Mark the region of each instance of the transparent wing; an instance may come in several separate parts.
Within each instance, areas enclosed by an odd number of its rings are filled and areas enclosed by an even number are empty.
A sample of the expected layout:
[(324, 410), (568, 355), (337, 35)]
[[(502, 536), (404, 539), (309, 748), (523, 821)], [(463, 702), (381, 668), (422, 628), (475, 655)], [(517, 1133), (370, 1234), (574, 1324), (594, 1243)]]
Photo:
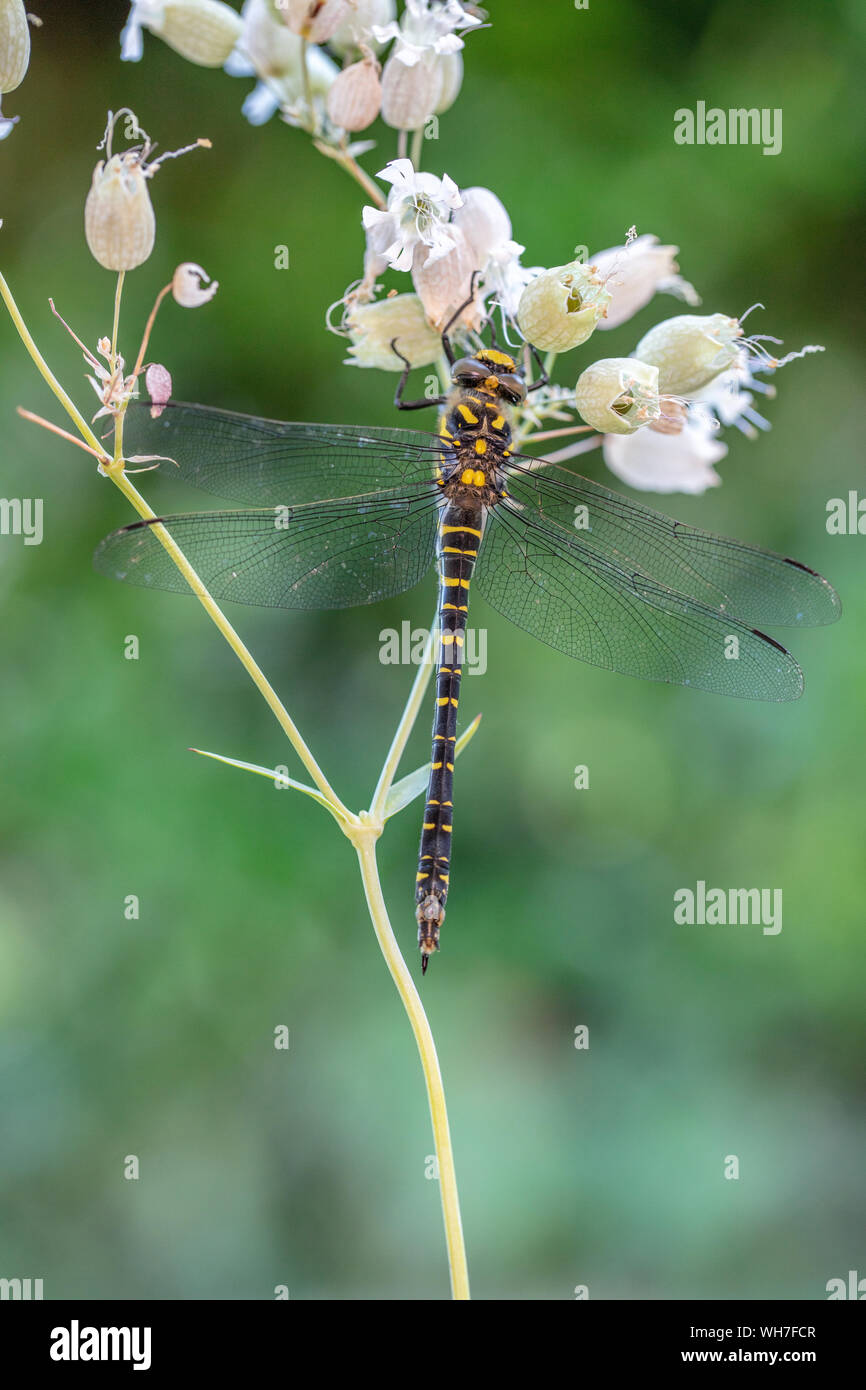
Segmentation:
[(744, 698), (786, 701), (798, 698), (803, 688), (802, 672), (792, 657), (770, 638), (725, 613), (669, 589), (639, 571), (627, 571), (614, 561), (566, 538), (562, 540), (506, 503), (495, 508), (488, 516), (478, 560), (476, 584), (491, 606), (524, 630), (567, 655), (610, 670), (647, 679), (675, 683)]
[(838, 597), (830, 584), (812, 569), (778, 554), (688, 526), (555, 465), (533, 466), (529, 457), (518, 455), (509, 461), (508, 492), (536, 532), (549, 535), (553, 544), (565, 544), (570, 551), (607, 560), (629, 575), (636, 570), (667, 588), (750, 624), (792, 626), (822, 625), (835, 621), (842, 609)]
[[(420, 582), (433, 560), (438, 505), (429, 487), (413, 494), (323, 502), (314, 505), (198, 513), (160, 519), (215, 598), (262, 606), (333, 609), (372, 603), (401, 593)], [(152, 523), (140, 522), (112, 533), (101, 542), (94, 556), (95, 569), (107, 576), (141, 586), (189, 593), (190, 589), (159, 540)]]
[(432, 478), (439, 451), (436, 437), (412, 430), (279, 422), (194, 404), (169, 404), (155, 420), (148, 404), (132, 402), (124, 420), (124, 454), (128, 461), (148, 463), (160, 459), (159, 474), (174, 477), (232, 502), (249, 506), (296, 505), (319, 500), (353, 497)]

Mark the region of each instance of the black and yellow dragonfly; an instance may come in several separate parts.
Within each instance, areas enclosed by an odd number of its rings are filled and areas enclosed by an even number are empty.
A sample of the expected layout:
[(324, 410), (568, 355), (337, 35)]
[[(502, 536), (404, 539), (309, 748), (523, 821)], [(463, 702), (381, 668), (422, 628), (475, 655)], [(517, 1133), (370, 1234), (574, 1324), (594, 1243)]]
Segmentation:
[[(452, 391), (440, 400), (404, 404), (399, 387), (397, 404), (441, 406), (439, 434), (404, 429), (278, 422), (194, 404), (169, 404), (155, 416), (146, 404), (131, 404), (125, 421), (125, 455), (143, 461), (166, 460), (159, 470), (242, 507), (160, 518), (216, 599), (293, 609), (337, 609), (389, 599), (417, 585), (437, 560), (440, 620), (432, 758), (416, 882), (416, 914), (423, 969), (438, 946), (450, 874), (453, 758), (470, 580), (497, 611), (548, 645), (574, 658), (617, 672), (745, 698), (790, 702), (803, 692), (803, 675), (795, 659), (762, 628), (827, 624), (837, 618), (841, 608), (834, 590), (819, 574), (797, 561), (680, 523), (555, 464), (544, 464), (511, 448), (512, 413), (527, 393), (523, 372), (512, 357), (491, 348), (452, 362)], [(94, 564), (103, 574), (147, 587), (190, 592), (149, 523), (139, 522), (111, 534), (98, 547)]]

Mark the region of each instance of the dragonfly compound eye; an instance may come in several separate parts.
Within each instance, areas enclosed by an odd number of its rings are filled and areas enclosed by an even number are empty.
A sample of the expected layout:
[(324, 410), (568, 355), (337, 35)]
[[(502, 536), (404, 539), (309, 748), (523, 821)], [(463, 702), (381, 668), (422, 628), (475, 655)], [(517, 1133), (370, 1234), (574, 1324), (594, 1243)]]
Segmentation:
[(499, 374), (499, 390), (514, 402), (519, 402), (525, 399), (527, 391), (526, 383), (519, 375), (509, 374)]
[(457, 384), (470, 384), (480, 382), (486, 379), (489, 374), (489, 366), (475, 358), (462, 358), (455, 362), (452, 369), (452, 380)]

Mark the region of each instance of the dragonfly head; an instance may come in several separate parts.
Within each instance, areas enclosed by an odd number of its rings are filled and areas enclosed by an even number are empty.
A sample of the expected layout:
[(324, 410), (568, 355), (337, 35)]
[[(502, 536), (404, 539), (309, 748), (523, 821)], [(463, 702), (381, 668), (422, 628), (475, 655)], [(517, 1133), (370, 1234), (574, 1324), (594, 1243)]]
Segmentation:
[(452, 380), (455, 385), (470, 388), (482, 388), (511, 404), (521, 403), (525, 397), (527, 389), (522, 370), (510, 355), (495, 349), (481, 349), (474, 356), (461, 358), (454, 363), (452, 370)]

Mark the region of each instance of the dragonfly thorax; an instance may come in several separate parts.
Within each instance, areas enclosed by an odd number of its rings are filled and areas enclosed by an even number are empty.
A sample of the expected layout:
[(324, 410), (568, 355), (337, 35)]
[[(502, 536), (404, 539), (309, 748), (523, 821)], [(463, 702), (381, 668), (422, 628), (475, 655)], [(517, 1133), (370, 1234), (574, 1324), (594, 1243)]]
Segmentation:
[(473, 496), (490, 504), (501, 494), (504, 481), (504, 466), (509, 456), (512, 434), (513, 411), (511, 401), (503, 395), (497, 376), (489, 373), (471, 386), (458, 383), (449, 395), (442, 411), (439, 433), (448, 446), (442, 453), (441, 483), (452, 496)]

